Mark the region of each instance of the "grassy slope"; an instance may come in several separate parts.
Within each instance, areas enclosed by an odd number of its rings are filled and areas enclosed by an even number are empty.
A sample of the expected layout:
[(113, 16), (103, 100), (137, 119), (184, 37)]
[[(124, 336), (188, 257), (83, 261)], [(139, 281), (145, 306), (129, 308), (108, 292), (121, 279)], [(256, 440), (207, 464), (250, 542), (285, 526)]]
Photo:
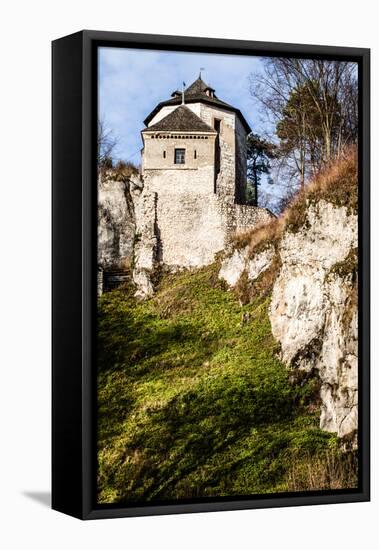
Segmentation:
[[(116, 291), (105, 295), (100, 299), (99, 316), (99, 503), (112, 502), (241, 495), (293, 490), (293, 476), (306, 477), (307, 459), (314, 456), (321, 464), (326, 448), (334, 456), (336, 445), (335, 437), (318, 429), (319, 411), (309, 405), (315, 390), (311, 382), (301, 385), (290, 385), (286, 368), (275, 358), (276, 345), (272, 337), (267, 312), (268, 297), (255, 300), (242, 308), (231, 292), (225, 291), (215, 277), (216, 265), (205, 269), (164, 277), (155, 297), (147, 302), (136, 304), (128, 293)], [(242, 313), (249, 313), (249, 321), (241, 323)]]

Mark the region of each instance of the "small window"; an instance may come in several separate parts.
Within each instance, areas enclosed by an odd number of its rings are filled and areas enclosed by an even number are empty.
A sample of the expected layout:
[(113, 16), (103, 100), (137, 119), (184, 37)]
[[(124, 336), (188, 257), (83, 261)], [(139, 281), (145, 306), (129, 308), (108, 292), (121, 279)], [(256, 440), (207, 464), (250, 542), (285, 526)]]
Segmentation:
[(163, 157), (165, 160), (166, 156), (166, 152), (164, 149), (163, 153)]
[(197, 159), (197, 152), (198, 151), (194, 150), (194, 159)]
[(185, 149), (175, 149), (175, 164), (185, 164)]

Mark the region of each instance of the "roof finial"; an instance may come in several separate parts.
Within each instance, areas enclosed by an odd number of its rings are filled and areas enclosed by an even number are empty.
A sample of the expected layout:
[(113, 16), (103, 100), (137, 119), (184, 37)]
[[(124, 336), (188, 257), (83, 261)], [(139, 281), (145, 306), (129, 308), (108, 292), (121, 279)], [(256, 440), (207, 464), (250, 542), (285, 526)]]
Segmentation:
[(182, 105), (186, 104), (185, 103), (184, 94), (185, 87), (185, 83), (183, 80), (182, 85)]
[(199, 79), (202, 79), (202, 71), (206, 70), (204, 69), (206, 68), (201, 67), (199, 73)]

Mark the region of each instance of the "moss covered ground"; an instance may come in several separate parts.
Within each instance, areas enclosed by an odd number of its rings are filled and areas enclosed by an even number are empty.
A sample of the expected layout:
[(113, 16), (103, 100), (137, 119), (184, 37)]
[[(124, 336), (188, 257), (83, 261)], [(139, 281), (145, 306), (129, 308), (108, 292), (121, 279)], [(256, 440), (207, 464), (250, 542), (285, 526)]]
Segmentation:
[(323, 456), (335, 457), (338, 452), (336, 438), (318, 429), (319, 410), (315, 404), (315, 381), (291, 384), (288, 371), (277, 358), (277, 346), (272, 336), (267, 311), (270, 296), (261, 297), (244, 306), (216, 280), (216, 264), (201, 270), (163, 276), (154, 298), (144, 302), (136, 302), (128, 289), (107, 293), (99, 299), (98, 322), (98, 503), (158, 501), (284, 492), (296, 489), (296, 476), (301, 476), (299, 486), (307, 488), (306, 474), (308, 461), (324, 463)]

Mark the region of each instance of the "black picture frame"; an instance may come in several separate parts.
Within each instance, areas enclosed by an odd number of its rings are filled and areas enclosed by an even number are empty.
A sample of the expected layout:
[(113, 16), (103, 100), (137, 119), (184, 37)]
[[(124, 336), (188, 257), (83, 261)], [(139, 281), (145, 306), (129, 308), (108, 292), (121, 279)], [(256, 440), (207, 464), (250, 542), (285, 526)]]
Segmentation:
[[(167, 514), (369, 501), (370, 497), (370, 49), (322, 46), (186, 37), (136, 34), (85, 30), (52, 42), (52, 86), (53, 108), (52, 136), (53, 226), (52, 356), (52, 509), (83, 519), (90, 519)], [(325, 58), (357, 61), (359, 69), (360, 102), (359, 177), (359, 389), (359, 488), (352, 490), (325, 491), (276, 495), (262, 495), (241, 499), (230, 498), (133, 506), (95, 505), (96, 447), (95, 305), (96, 295), (96, 134), (97, 112), (97, 50), (98, 46), (105, 46), (243, 55), (259, 55)]]

